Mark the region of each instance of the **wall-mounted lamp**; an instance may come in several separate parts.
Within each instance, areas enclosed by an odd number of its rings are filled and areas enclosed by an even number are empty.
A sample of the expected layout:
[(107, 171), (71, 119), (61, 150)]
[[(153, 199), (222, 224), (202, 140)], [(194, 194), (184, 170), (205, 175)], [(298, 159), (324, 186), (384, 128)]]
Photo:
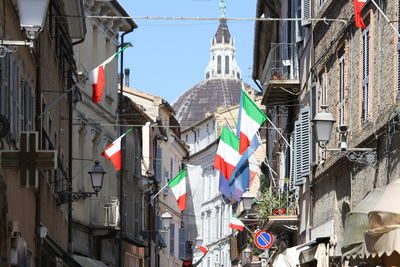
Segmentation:
[[(43, 29), (46, 18), (48, 6), (50, 0), (18, 0), (18, 6), (20, 22), (21, 29), (24, 29), (25, 33), (27, 37), (28, 41), (0, 40), (0, 58), (4, 57), (8, 53), (15, 53), (16, 49), (15, 46), (28, 46), (33, 49), (33, 40), (36, 40), (40, 33)], [(6, 47), (11, 45), (11, 48)]]
[(97, 196), (99, 191), (101, 190), (103, 183), (104, 176), (106, 173), (102, 167), (100, 166), (99, 161), (95, 161), (95, 165), (92, 167), (91, 171), (88, 172), (90, 176), (92, 187), (94, 191), (95, 192), (84, 192), (80, 191), (76, 192), (63, 191), (58, 193), (57, 204), (58, 205), (60, 205), (68, 203), (79, 200), (80, 199), (86, 199), (94, 195), (96, 195)]
[(251, 210), (253, 202), (254, 202), (255, 196), (253, 193), (248, 190), (243, 194), (241, 198), (242, 198), (243, 206), (245, 211), (247, 211)]
[(374, 166), (377, 164), (377, 154), (375, 149), (371, 148), (347, 148), (346, 137), (349, 127), (344, 125), (340, 125), (336, 128), (340, 135), (340, 149), (327, 149), (326, 146), (330, 139), (332, 129), (335, 122), (331, 113), (327, 112), (327, 108), (326, 104), (321, 106), (322, 111), (316, 114), (316, 115), (312, 121), (314, 125), (316, 140), (319, 146), (324, 149), (323, 160), (325, 160), (325, 152), (336, 152), (337, 157), (346, 157), (348, 160), (357, 162), (363, 164)]
[(172, 222), (172, 215), (168, 212), (170, 211), (167, 211), (163, 213), (161, 217), (163, 225), (164, 230), (167, 231), (169, 230), (171, 222)]

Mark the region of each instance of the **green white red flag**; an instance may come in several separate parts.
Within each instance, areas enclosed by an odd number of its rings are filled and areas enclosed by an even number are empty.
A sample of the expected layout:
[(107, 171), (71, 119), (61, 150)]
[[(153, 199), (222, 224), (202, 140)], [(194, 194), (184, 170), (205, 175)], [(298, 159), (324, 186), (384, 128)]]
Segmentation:
[(207, 247), (203, 246), (200, 246), (199, 248), (202, 253), (205, 254), (209, 251), (208, 250)]
[(240, 230), (238, 231), (243, 231), (245, 227), (245, 226), (241, 220), (236, 217), (232, 215), (229, 226), (230, 228)]
[(222, 130), (218, 147), (216, 156), (214, 162), (214, 168), (220, 170), (225, 179), (229, 180), (235, 168), (241, 157), (239, 153), (239, 139), (228, 127), (223, 127)]
[(168, 184), (172, 191), (176, 199), (177, 199), (178, 207), (181, 211), (185, 209), (186, 207), (186, 169), (184, 169), (176, 175)]
[(105, 77), (104, 72), (105, 66), (109, 63), (115, 58), (123, 51), (127, 48), (131, 46), (132, 45), (127, 45), (118, 51), (113, 55), (107, 59), (102, 63), (91, 71), (89, 74), (89, 79), (90, 83), (92, 86), (92, 102), (96, 103), (100, 102), (102, 97), (105, 84)]
[(239, 150), (240, 154), (243, 154), (245, 150), (249, 147), (252, 140), (254, 138), (262, 124), (266, 121), (267, 118), (266, 115), (242, 89), (241, 99), (241, 103), (239, 113), (239, 121), (238, 126), (240, 133), (240, 148)]
[(132, 131), (132, 129), (130, 129), (127, 131), (113, 142), (113, 143), (106, 147), (101, 154), (103, 156), (107, 159), (111, 161), (115, 169), (119, 171), (121, 169), (122, 161), (122, 151), (121, 146), (122, 138), (128, 133)]
[(363, 20), (362, 13), (362, 9), (366, 1), (367, 0), (353, 0), (354, 2), (354, 7), (355, 25), (357, 27), (359, 27), (363, 29), (366, 29), (366, 27)]

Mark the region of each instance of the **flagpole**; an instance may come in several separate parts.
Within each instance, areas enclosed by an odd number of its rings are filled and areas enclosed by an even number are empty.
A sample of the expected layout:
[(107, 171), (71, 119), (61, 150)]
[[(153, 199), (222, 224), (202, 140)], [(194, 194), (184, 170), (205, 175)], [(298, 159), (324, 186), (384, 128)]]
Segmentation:
[(374, 0), (371, 0), (374, 5), (375, 5), (378, 10), (383, 16), (385, 19), (396, 33), (399, 38), (400, 38), (400, 34), (397, 30), (393, 24), (388, 18), (386, 15), (377, 4)]
[(163, 186), (159, 191), (160, 192), (158, 192), (153, 196), (152, 197), (151, 201), (152, 200), (154, 200), (162, 191), (164, 189), (169, 185), (169, 183), (165, 183), (167, 184)]
[(274, 128), (279, 134), (287, 144), (291, 149), (292, 147), (287, 140), (280, 131), (273, 123), (268, 117), (267, 115), (266, 117), (268, 121)]

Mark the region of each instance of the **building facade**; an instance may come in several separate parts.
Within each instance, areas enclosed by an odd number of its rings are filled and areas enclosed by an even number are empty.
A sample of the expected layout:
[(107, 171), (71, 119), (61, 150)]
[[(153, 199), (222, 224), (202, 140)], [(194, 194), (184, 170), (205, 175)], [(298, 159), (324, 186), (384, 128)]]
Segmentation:
[[(319, 248), (326, 256), (316, 260), (340, 266), (361, 264), (365, 262), (372, 264), (382, 264), (385, 259), (362, 249), (365, 244), (363, 235), (359, 240), (350, 240), (351, 225), (344, 224), (350, 211), (355, 210), (370, 190), (393, 183), (399, 169), (396, 159), (398, 154), (395, 148), (398, 123), (398, 65), (397, 34), (386, 21), (383, 15), (371, 1), (367, 2), (361, 12), (367, 29), (356, 28), (354, 22), (354, 7), (352, 2), (316, 1), (271, 1), (268, 5), (258, 0), (257, 15), (271, 16), (283, 18), (289, 14), (302, 20), (297, 23), (293, 22), (257, 22), (256, 27), (254, 65), (253, 77), (264, 85), (264, 104), (270, 106), (279, 106), (286, 100), (289, 113), (287, 124), (287, 135), (291, 142), (292, 148), (286, 153), (290, 160), (290, 177), (299, 193), (300, 221), (298, 228), (298, 243), (304, 250), (300, 255), (300, 264), (313, 267), (316, 262), (304, 256)], [(292, 35), (288, 43), (293, 43), (297, 52), (298, 78), (294, 79), (289, 76), (277, 79), (270, 70), (277, 66), (269, 61), (275, 43), (281, 43)], [(317, 126), (312, 120), (322, 112), (329, 112), (335, 121), (328, 142), (318, 143), (317, 136), (313, 132)], [(399, 5), (398, 1), (376, 2), (391, 20), (397, 20)], [(283, 51), (278, 54), (282, 62), (289, 60), (287, 52)], [(274, 90), (278, 83), (284, 90)], [(331, 22), (323, 21), (329, 15)], [(289, 29), (284, 23), (292, 24)], [(273, 28), (272, 34), (268, 27)]]
[[(0, 238), (1, 266), (80, 266), (68, 253), (71, 241), (69, 234), (70, 219), (68, 209), (57, 205), (58, 192), (70, 189), (70, 178), (69, 174), (72, 169), (70, 162), (71, 127), (69, 123), (69, 115), (72, 110), (72, 93), (68, 90), (77, 80), (77, 68), (73, 56), (73, 42), (85, 37), (85, 25), (82, 18), (72, 19), (65, 15), (76, 15), (82, 8), (83, 1), (52, 1), (45, 9), (45, 23), (36, 39), (31, 41), (34, 47), (23, 46), (11, 47), (2, 43), (2, 51), (8, 50), (0, 60), (1, 69), (0, 107), (2, 120), (1, 151), (1, 217), (0, 222), (2, 234)], [(20, 25), (20, 15), (15, 1), (1, 1), (2, 36), (4, 40), (13, 41), (28, 40)], [(17, 164), (9, 167), (7, 153), (15, 153), (11, 160)], [(42, 166), (44, 153), (46, 153), (50, 166)]]

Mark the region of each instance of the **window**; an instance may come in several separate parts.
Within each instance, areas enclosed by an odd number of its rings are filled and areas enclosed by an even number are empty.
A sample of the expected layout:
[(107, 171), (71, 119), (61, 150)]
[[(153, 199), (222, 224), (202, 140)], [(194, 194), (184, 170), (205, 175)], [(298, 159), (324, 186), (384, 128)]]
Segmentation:
[(170, 170), (171, 180), (174, 176), (174, 169), (173, 158), (170, 158)]
[(225, 56), (225, 74), (229, 74), (230, 73), (229, 66), (229, 56)]
[(344, 55), (340, 55), (338, 64), (339, 70), (339, 105), (338, 110), (339, 108), (338, 116), (339, 114), (338, 124), (340, 125), (344, 125), (345, 115), (345, 60), (344, 62), (345, 57)]
[(174, 255), (175, 249), (174, 251), (175, 245), (175, 225), (176, 224), (172, 223), (170, 225), (170, 240), (169, 253), (171, 256), (175, 256)]
[(180, 259), (184, 260), (186, 255), (186, 243), (185, 232), (185, 228), (179, 228), (179, 259)]
[(370, 49), (370, 28), (369, 26), (364, 30), (362, 32), (362, 112), (361, 117), (362, 125), (364, 126), (369, 121), (370, 105), (370, 88), (369, 79), (370, 71), (369, 67), (370, 61), (369, 63)]
[(222, 61), (221, 63), (222, 60), (220, 55), (218, 55), (217, 58), (217, 74), (221, 74), (221, 67)]

